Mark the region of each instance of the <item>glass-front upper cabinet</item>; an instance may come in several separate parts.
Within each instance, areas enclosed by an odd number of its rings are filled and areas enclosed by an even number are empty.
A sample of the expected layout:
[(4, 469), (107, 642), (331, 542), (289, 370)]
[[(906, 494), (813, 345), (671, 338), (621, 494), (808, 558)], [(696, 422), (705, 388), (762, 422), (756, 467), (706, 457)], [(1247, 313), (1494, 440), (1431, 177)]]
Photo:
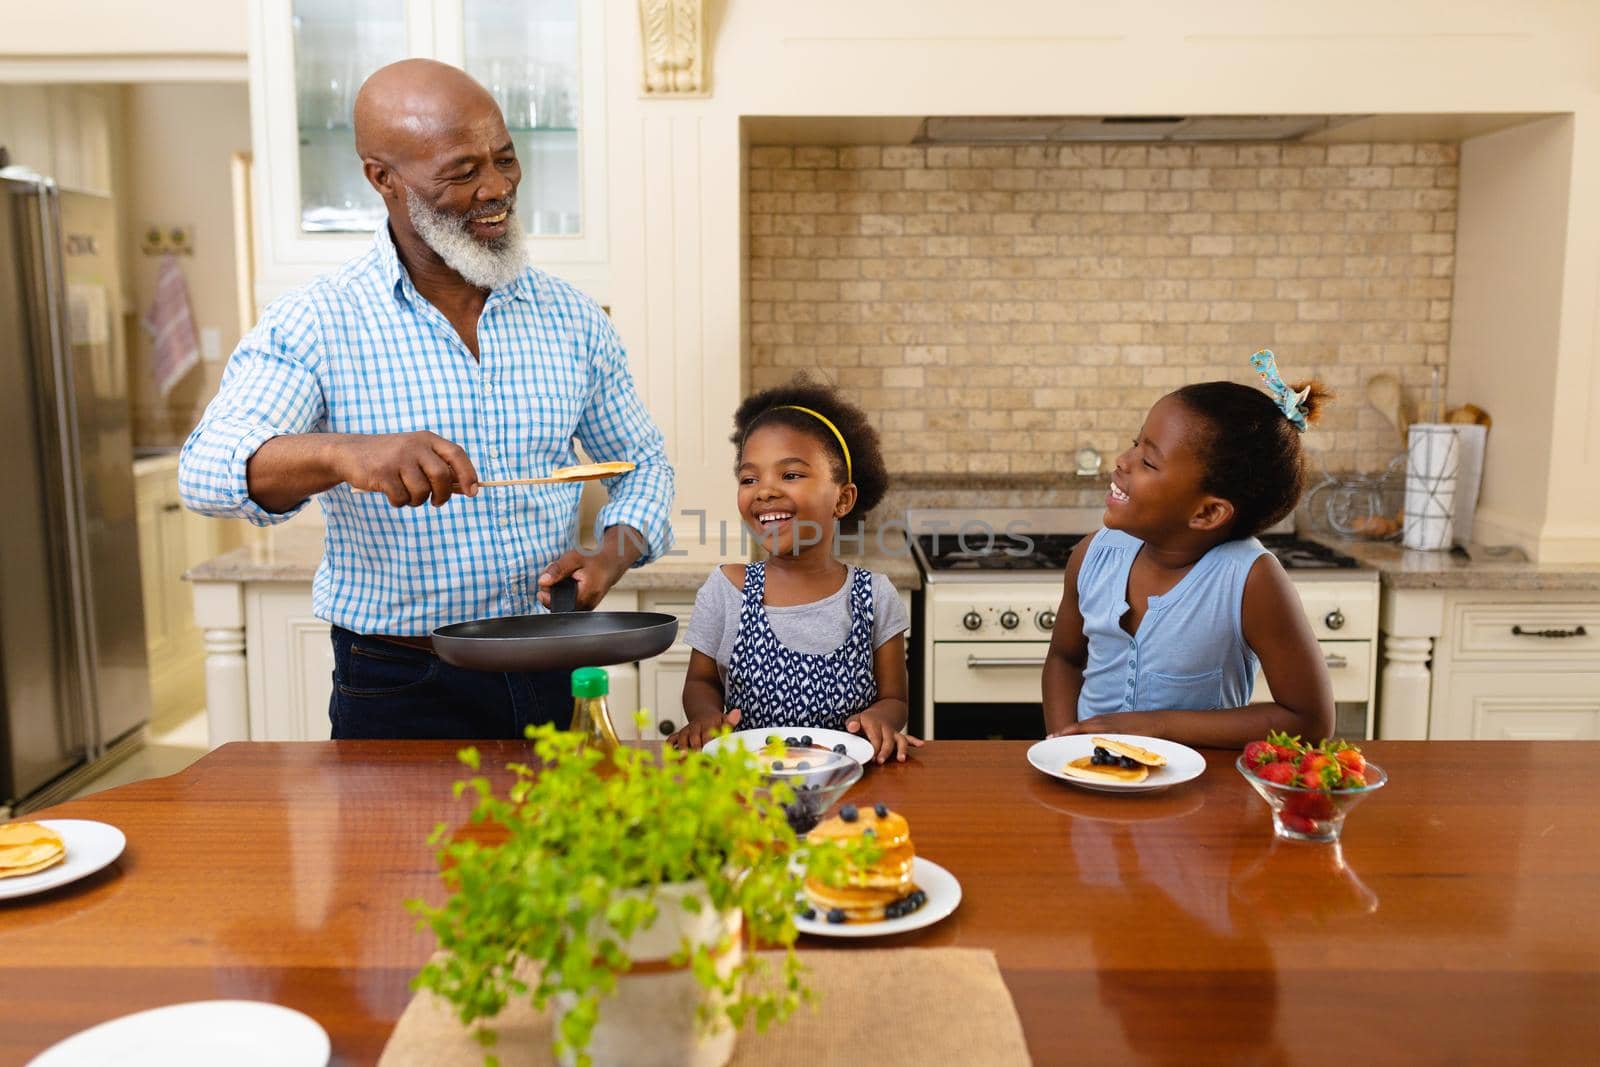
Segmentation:
[(581, 105), (578, 0), (463, 0), (464, 69), (489, 89), (499, 103), (512, 136), (522, 171), (517, 210), (527, 233), (544, 236), (575, 236), (582, 232), (582, 169), (579, 147)]
[(352, 111), (356, 90), (372, 72), (407, 55), (405, 0), (292, 0), (296, 127), (299, 150), (299, 222), (304, 232), (373, 232), (386, 216), (382, 200), (366, 180), (355, 147)]
[(595, 132), (604, 121), (606, 0), (252, 0), (250, 63), (254, 178), (252, 186), (257, 306), (363, 252), (386, 217), (383, 202), (366, 180), (355, 148), (352, 110), (357, 89), (379, 67), (407, 56), (430, 57), (461, 67), (487, 87), (502, 107), (523, 170), (516, 209), (530, 240), (530, 257), (605, 300), (607, 279), (605, 136)]

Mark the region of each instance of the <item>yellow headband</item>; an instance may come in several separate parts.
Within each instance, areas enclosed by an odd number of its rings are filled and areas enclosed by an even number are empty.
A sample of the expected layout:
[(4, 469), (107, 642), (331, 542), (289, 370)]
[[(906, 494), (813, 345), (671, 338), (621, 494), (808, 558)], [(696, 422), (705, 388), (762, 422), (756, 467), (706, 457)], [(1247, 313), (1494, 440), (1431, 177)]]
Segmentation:
[(814, 417), (824, 424), (832, 433), (840, 446), (846, 463), (846, 484), (853, 482), (853, 468), (849, 449), (844, 437), (832, 421), (820, 413), (812, 409), (797, 405), (779, 405), (776, 409), (789, 409), (801, 411)]

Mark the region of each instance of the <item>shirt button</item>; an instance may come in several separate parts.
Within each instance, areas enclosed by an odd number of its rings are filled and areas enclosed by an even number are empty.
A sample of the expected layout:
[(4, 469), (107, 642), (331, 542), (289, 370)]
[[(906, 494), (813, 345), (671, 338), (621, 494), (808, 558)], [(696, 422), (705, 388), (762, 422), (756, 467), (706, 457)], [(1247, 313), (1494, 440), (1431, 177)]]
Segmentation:
[(508, 515), (500, 516), (499, 524), (503, 528), (509, 528), (512, 524), (512, 518)]
[(493, 394), (493, 386), (492, 382), (485, 382), (483, 386), (483, 393), (487, 396)]
[(500, 451), (496, 448), (490, 448), (489, 453), (490, 457), (497, 460), (500, 456)]

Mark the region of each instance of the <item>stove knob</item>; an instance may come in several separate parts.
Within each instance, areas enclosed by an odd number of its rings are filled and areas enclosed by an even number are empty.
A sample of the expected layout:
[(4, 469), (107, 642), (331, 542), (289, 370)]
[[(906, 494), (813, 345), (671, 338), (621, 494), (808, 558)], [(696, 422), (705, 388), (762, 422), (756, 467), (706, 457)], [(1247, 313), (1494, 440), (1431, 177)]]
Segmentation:
[(1056, 621), (1056, 613), (1052, 610), (1047, 609), (1039, 613), (1036, 617), (1036, 623), (1039, 629), (1046, 631), (1052, 631)]
[(1336, 608), (1325, 616), (1323, 621), (1328, 629), (1333, 630), (1339, 630), (1345, 625), (1346, 619), (1339, 609)]
[(962, 623), (965, 628), (970, 631), (976, 631), (982, 626), (982, 617), (975, 611), (969, 611), (962, 617)]
[(1013, 611), (1007, 609), (1000, 617), (1000, 623), (1005, 630), (1012, 630), (1016, 629), (1020, 622), (1019, 616)]

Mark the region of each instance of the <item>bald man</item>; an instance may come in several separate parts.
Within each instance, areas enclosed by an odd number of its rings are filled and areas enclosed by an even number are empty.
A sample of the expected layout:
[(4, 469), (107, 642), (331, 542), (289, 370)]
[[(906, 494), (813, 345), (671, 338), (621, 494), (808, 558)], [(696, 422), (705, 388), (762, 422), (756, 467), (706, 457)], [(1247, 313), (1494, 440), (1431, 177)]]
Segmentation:
[[(355, 103), (356, 142), (366, 178), (383, 199), (389, 217), (364, 255), (271, 304), (231, 357), (221, 388), (183, 449), (179, 479), (185, 503), (196, 511), (268, 525), (286, 520), (319, 494), (326, 522), (325, 551), (314, 582), (313, 610), (331, 623), (335, 665), (329, 714), (334, 738), (519, 738), (527, 725), (563, 719), (571, 705), (565, 673), (502, 675), (457, 670), (434, 657), (428, 635), (441, 624), (543, 611), (555, 580), (575, 577), (580, 608), (591, 608), (629, 567), (650, 561), (669, 549), (673, 479), (660, 434), (639, 401), (619, 339), (599, 306), (571, 286), (527, 265), (515, 200), (521, 169), (499, 108), (488, 92), (457, 68), (427, 60), (408, 60), (380, 69), (362, 86)], [(631, 460), (637, 469), (609, 482), (598, 553), (576, 549), (577, 486), (479, 488), (479, 481), (531, 477), (577, 462), (574, 440), (595, 460)]]

